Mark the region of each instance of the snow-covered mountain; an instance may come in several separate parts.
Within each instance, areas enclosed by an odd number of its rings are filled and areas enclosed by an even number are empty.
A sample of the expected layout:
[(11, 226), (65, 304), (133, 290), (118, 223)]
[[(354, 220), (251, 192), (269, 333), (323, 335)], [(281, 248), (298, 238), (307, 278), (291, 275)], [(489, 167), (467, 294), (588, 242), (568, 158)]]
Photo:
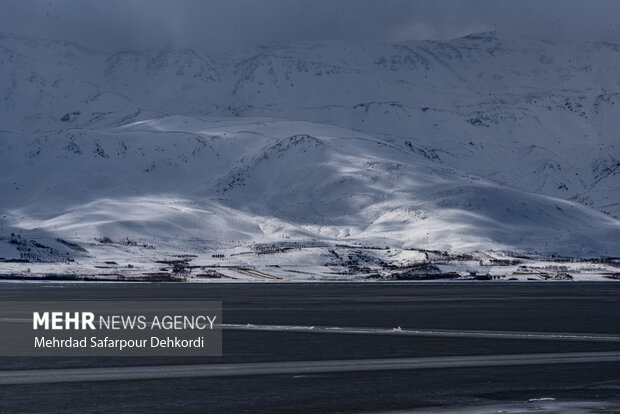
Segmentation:
[(208, 251), (211, 242), (269, 242), (285, 240), (343, 242), (463, 251), (483, 250), (530, 251), (587, 256), (620, 256), (620, 75), (620, 43), (557, 43), (484, 33), (444, 42), (422, 41), (388, 44), (309, 43), (279, 44), (209, 56), (190, 48), (106, 53), (85, 49), (73, 43), (0, 35), (0, 258), (26, 257), (51, 260), (77, 255), (73, 243), (113, 240), (138, 241), (159, 251)]

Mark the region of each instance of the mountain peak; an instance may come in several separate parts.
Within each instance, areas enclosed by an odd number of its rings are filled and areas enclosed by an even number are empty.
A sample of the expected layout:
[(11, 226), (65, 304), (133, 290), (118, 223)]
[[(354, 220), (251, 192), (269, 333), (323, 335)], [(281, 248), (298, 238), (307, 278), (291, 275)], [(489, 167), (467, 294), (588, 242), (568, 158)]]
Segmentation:
[(499, 40), (499, 32), (495, 30), (491, 31), (475, 32), (462, 37), (459, 39), (463, 39), (471, 41), (494, 42)]

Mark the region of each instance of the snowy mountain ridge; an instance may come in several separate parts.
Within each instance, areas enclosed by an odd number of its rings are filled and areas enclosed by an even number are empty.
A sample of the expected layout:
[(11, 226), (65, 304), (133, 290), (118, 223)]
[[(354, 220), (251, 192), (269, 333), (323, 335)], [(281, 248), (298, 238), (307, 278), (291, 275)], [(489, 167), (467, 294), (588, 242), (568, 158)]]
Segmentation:
[(15, 258), (23, 254), (11, 233), (20, 234), (54, 250), (53, 254), (31, 245), (41, 260), (77, 255), (64, 241), (97, 244), (97, 240), (138, 240), (157, 251), (206, 252), (222, 241), (262, 243), (285, 240), (337, 243), (345, 242), (457, 251), (494, 250), (538, 252), (583, 256), (620, 256), (620, 151), (618, 147), (620, 80), (614, 69), (620, 61), (620, 45), (605, 43), (555, 43), (483, 33), (443, 42), (418, 41), (390, 44), (308, 43), (273, 45), (209, 56), (189, 48), (105, 53), (85, 49), (72, 43), (31, 39), (12, 35), (0, 35), (0, 69), (2, 108), (0, 115), (0, 257)]

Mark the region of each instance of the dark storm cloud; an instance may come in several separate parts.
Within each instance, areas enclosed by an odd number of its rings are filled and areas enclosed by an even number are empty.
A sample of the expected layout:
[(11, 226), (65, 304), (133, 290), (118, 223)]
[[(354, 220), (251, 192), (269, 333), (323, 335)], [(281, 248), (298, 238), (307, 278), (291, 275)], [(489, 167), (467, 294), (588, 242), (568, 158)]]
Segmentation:
[(503, 1), (481, 0), (439, 0), (417, 1), (391, 0), (155, 0), (1, 0), (0, 31), (38, 37), (71, 40), (93, 48), (111, 50), (127, 48), (160, 47), (167, 44), (186, 45), (205, 50), (234, 48), (264, 43), (332, 39), (350, 41), (386, 41), (414, 39), (446, 39), (481, 31), (496, 30), (504, 33), (549, 38), (584, 38), (596, 40), (620, 41), (620, 2), (612, 0), (509, 0)]

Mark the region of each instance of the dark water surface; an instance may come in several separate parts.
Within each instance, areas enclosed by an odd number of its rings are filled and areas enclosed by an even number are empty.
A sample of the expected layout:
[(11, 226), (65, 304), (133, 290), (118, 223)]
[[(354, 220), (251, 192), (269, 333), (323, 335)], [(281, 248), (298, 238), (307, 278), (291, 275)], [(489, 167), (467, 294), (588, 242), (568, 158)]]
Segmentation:
[[(564, 404), (592, 404), (579, 412), (616, 412), (620, 398), (620, 362), (593, 362), (552, 365), (537, 365), (269, 375), (205, 378), (187, 378), (0, 386), (0, 412), (375, 412), (410, 409), (485, 412), (484, 407), (515, 410), (545, 409), (536, 404), (568, 410)], [(123, 299), (222, 300), (224, 323), (420, 329), (549, 332), (565, 333), (620, 334), (620, 283), (522, 282), (453, 282), (449, 283), (190, 284), (79, 283), (0, 283), (0, 300)], [(612, 351), (620, 351), (620, 343), (433, 337), (404, 337), (380, 335), (342, 335), (277, 332), (223, 331), (223, 357), (134, 358), (0, 358), (1, 370), (10, 370), (220, 363), (345, 360), (354, 359)], [(528, 402), (541, 397), (555, 397), (555, 403)]]

